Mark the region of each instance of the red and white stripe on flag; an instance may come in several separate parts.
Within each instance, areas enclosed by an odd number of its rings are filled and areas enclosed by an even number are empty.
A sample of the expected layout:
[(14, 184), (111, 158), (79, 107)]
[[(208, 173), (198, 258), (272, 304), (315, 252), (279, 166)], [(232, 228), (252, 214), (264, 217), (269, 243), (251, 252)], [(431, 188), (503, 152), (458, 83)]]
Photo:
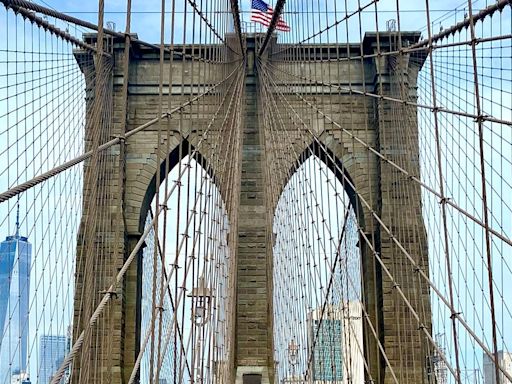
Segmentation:
[[(251, 21), (257, 22), (268, 27), (270, 25), (273, 15), (273, 9), (261, 0), (252, 0)], [(280, 17), (276, 25), (277, 30), (286, 32), (290, 31), (290, 28), (284, 20)]]

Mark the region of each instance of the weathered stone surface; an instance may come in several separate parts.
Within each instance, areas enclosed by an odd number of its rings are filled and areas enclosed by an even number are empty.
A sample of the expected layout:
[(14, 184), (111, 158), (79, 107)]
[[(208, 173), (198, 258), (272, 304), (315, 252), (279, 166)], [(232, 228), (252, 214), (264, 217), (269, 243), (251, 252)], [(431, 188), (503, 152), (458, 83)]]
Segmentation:
[[(392, 378), (373, 336), (373, 327), (395, 373), (401, 382), (420, 383), (425, 381), (425, 362), (424, 337), (415, 319), (394, 287), (398, 283), (414, 308), (422, 308), (421, 321), (430, 330), (429, 289), (414, 271), (409, 262), (372, 214), (378, 215), (422, 267), (428, 271), (425, 229), (422, 221), (419, 185), (411, 182), (388, 163), (382, 161), (347, 132), (409, 170), (412, 174), (419, 175), (416, 112), (414, 108), (345, 91), (349, 88), (394, 96), (404, 91), (413, 99), (418, 68), (406, 65), (405, 77), (400, 84), (394, 83), (393, 69), (384, 58), (344, 61), (326, 63), (318, 60), (337, 47), (311, 45), (308, 61), (294, 62), (282, 55), (272, 56), (273, 64), (295, 77), (295, 89), (332, 119), (336, 124), (304, 105), (283, 81), (287, 103), (302, 112), (299, 118), (320, 140), (316, 143), (296, 125), (289, 122), (274, 138), (275, 151), (266, 154), (261, 124), (262, 108), (258, 103), (259, 76), (254, 66), (254, 37), (249, 36), (246, 75), (242, 157), (239, 201), (236, 263), (236, 324), (233, 341), (232, 378), (250, 373), (261, 373), (265, 383), (273, 380), (271, 228), (273, 212), (280, 194), (269, 195), (266, 190), (265, 167), (269, 168), (283, 189), (297, 165), (297, 157), (303, 160), (317, 153), (337, 175), (351, 196), (362, 232), (371, 241), (368, 245), (361, 234), (360, 246), (364, 279), (363, 289), (365, 305), (372, 327), (365, 325), (365, 348), (372, 377), (376, 383), (392, 383)], [(81, 299), (82, 295), (96, 296), (113, 278), (140, 237), (149, 204), (154, 194), (156, 169), (169, 157), (171, 168), (202, 136), (206, 124), (217, 110), (218, 96), (206, 96), (200, 110), (192, 109), (143, 131), (127, 141), (122, 150), (109, 152), (110, 162), (104, 165), (112, 175), (104, 193), (112, 198), (106, 199), (103, 208), (125, 219), (104, 226), (106, 268), (100, 271), (95, 286), (84, 286), (83, 255), (78, 249), (75, 310), (75, 334), (84, 327), (84, 314), (89, 313), (97, 301), (85, 304)], [(121, 383), (128, 381), (140, 344), (140, 260), (131, 266), (108, 312), (109, 335), (101, 335), (97, 340), (109, 336), (109, 345), (94, 345), (96, 364), (87, 381)], [(130, 63), (127, 114), (127, 126), (120, 127), (123, 74), (122, 67), (123, 43), (117, 41), (114, 45), (113, 91), (114, 117), (110, 135), (120, 135), (154, 118), (160, 109), (167, 110), (167, 96), (164, 105), (160, 106), (158, 52), (142, 47), (134, 47)], [(164, 70), (164, 94), (172, 93), (171, 109), (202, 90), (189, 85), (201, 76), (199, 65), (186, 74), (182, 84), (183, 61), (174, 61), (169, 87), (169, 70)], [(217, 167), (220, 152), (227, 157), (231, 148), (217, 148), (208, 141), (200, 154), (211, 167), (221, 193), (232, 186), (223, 184), (226, 178)], [(306, 76), (341, 85), (339, 90), (299, 81), (296, 76)], [(227, 74), (211, 71), (202, 83), (214, 84)], [(373, 53), (376, 37), (368, 35), (364, 42), (365, 53)], [(88, 205), (92, 185), (84, 185), (84, 206)], [(359, 43), (349, 46), (349, 55), (360, 56)], [(402, 39), (413, 41), (420, 35), (402, 33)], [(391, 281), (382, 268), (390, 270), (397, 281)], [(319, 150), (320, 144), (330, 152), (329, 158)], [(119, 189), (123, 191), (121, 205), (117, 198)], [(157, 153), (157, 148), (169, 148), (168, 152)], [(382, 259), (383, 267), (376, 260), (376, 254)], [(381, 50), (390, 48), (381, 42)], [(390, 37), (381, 33), (384, 42)]]

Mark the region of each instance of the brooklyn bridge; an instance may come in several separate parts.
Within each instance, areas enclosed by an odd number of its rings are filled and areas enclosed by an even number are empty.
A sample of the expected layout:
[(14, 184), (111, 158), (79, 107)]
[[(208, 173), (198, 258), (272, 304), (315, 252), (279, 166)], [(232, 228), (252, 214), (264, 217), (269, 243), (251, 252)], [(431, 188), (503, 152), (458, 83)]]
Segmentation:
[(70, 383), (403, 384), (512, 384), (512, 1), (277, 0), (271, 5), (259, 0), (180, 0), (104, 2), (0, 0), (0, 203), (0, 383)]

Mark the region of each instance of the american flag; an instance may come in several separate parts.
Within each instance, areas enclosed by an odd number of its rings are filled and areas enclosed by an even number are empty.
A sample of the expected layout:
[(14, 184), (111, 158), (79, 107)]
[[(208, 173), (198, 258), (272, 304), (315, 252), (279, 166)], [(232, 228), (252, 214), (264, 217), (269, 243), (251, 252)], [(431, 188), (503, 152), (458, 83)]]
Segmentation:
[[(258, 22), (266, 26), (269, 26), (273, 15), (273, 10), (268, 4), (261, 0), (252, 0), (251, 12), (251, 21)], [(276, 25), (276, 29), (280, 31), (284, 31), (286, 32), (290, 31), (290, 28), (282, 18), (280, 17)]]

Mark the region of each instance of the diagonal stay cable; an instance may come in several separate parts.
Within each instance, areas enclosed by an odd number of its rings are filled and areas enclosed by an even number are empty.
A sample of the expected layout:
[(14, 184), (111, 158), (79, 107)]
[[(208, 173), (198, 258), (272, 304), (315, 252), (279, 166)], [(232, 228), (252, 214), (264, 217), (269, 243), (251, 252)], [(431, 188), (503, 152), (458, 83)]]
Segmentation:
[[(70, 351), (63, 361), (59, 368), (52, 379), (51, 384), (58, 384), (63, 376), (66, 370), (76, 355), (80, 350), (84, 341), (86, 330), (92, 328), (96, 323), (110, 300), (116, 293), (116, 288), (122, 280), (146, 239), (151, 232), (155, 223), (167, 202), (178, 185), (176, 182), (165, 197), (161, 205), (157, 207), (154, 217), (143, 233), (130, 254), (126, 259), (122, 267), (117, 274), (114, 280), (109, 287), (105, 290), (102, 298), (92, 315), (86, 327), (77, 338)], [(190, 160), (198, 151), (198, 149), (207, 136), (207, 132), (205, 132), (192, 153), (190, 155)], [(186, 169), (185, 167), (178, 176), (180, 178), (185, 173)], [(235, 73), (239, 68), (231, 73)], [(211, 123), (208, 128), (212, 127)]]
[[(512, 380), (512, 376), (505, 370), (505, 368), (496, 361), (493, 354), (459, 313), (450, 304), (448, 300), (440, 291), (423, 269), (417, 263), (409, 252), (405, 249), (403, 244), (399, 241), (387, 225), (383, 222), (381, 217), (373, 210), (370, 204), (358, 191), (353, 183), (337, 165), (335, 166), (344, 178), (347, 184), (350, 185), (357, 194), (361, 202), (369, 211), (379, 224), (409, 261), (414, 269), (424, 280), (429, 285), (439, 298), (452, 313), (471, 336), (476, 343), (481, 347), (484, 352), (503, 374), (507, 379)], [(282, 95), (283, 99), (299, 121), (309, 133), (318, 145), (325, 149), (325, 145), (302, 119), (295, 109)], [(361, 234), (371, 249), (375, 257), (386, 273), (394, 281), (392, 274), (385, 266), (378, 253), (372, 245), (371, 240), (367, 238), (362, 228), (359, 228)], [(434, 347), (441, 356), (445, 356), (441, 351), (426, 328), (419, 323), (421, 328)], [(406, 304), (416, 317), (417, 315), (410, 303), (397, 283), (395, 287)], [(273, 81), (274, 88), (280, 87)], [(332, 157), (326, 150), (327, 157)], [(419, 317), (415, 319), (419, 322)], [(305, 102), (311, 106), (306, 100)]]
[[(103, 151), (113, 146), (143, 130), (155, 124), (164, 118), (168, 118), (178, 112), (191, 105), (198, 100), (207, 95), (224, 83), (229, 79), (239, 70), (241, 66), (239, 66), (234, 70), (224, 79), (201, 94), (170, 110), (138, 127), (131, 130), (123, 137), (117, 137), (101, 145), (96, 149), (99, 151)], [(18, 195), (23, 192), (60, 173), (78, 164), (91, 157), (95, 151), (91, 150), (38, 176), (35, 177), (28, 181), (18, 185), (0, 194), (0, 203)]]
[[(133, 383), (136, 378), (139, 366), (142, 360), (144, 351), (151, 335), (151, 329), (148, 330), (141, 344), (141, 347), (133, 368), (128, 384)], [(203, 135), (203, 137), (194, 150), (189, 156), (189, 164), (195, 153), (197, 153), (199, 146), (207, 134), (215, 119), (224, 105), (226, 98), (225, 97), (212, 120)], [(166, 278), (163, 284), (164, 288), (168, 289), (173, 274), (175, 270), (174, 268)], [(177, 255), (179, 255), (185, 243), (186, 236), (183, 236), (178, 247)], [(184, 234), (188, 233), (188, 229), (191, 223), (191, 217), (185, 224)], [(176, 308), (178, 307), (182, 297), (181, 292), (174, 304)], [(199, 232), (196, 232), (194, 238), (194, 244), (199, 237)], [(206, 180), (204, 177), (201, 183), (201, 187), (205, 184)], [(195, 210), (197, 202), (196, 198), (193, 209)], [(233, 93), (230, 103), (232, 103), (235, 93)], [(172, 265), (177, 265), (177, 260), (174, 260)], [(162, 205), (165, 205), (169, 195), (166, 199)], [(171, 194), (176, 185), (170, 190)], [(183, 170), (179, 177), (180, 178), (184, 171)], [(157, 210), (157, 215), (159, 214), (160, 210)]]
[[(371, 321), (368, 313), (363, 304), (362, 309), (364, 315), (365, 321), (370, 329), (372, 334), (376, 341), (379, 349), (385, 361), (388, 368), (390, 369), (390, 373), (395, 383), (398, 383), (398, 379), (397, 379), (392, 366), (381, 342), (379, 341), (377, 332), (374, 326)], [(269, 86), (265, 80), (265, 77), (269, 77), (265, 72), (265, 70), (260, 69), (261, 73), (263, 74), (262, 78), (263, 88), (270, 96), (269, 96), (274, 102), (274, 108), (276, 108), (277, 114), (279, 118), (281, 127), (283, 127), (283, 121), (275, 100), (275, 97), (271, 96), (272, 94), (269, 89), (268, 91)], [(333, 236), (329, 229), (329, 231), (331, 240), (333, 240)], [(329, 270), (335, 268), (329, 263)], [(349, 279), (352, 286), (355, 284), (351, 279)], [(334, 281), (337, 285), (341, 284), (337, 281)], [(293, 144), (289, 146), (293, 149)], [(299, 154), (295, 154), (296, 158)], [(335, 244), (337, 249), (338, 245)], [(299, 127), (296, 128), (299, 130)], [(325, 154), (327, 155), (327, 151)]]
[[(163, 346), (163, 351), (162, 355), (165, 355), (166, 352), (169, 344), (171, 333), (167, 332)], [(241, 71), (239, 77), (238, 91), (239, 93), (243, 86), (243, 71)], [(228, 110), (225, 117), (229, 116), (231, 110), (233, 106), (230, 101), (230, 105), (228, 105)], [(242, 98), (238, 98), (237, 103), (238, 103), (237, 107), (240, 108), (240, 102), (244, 99)], [(159, 361), (160, 366), (163, 362), (163, 358)], [(169, 279), (166, 284), (168, 285), (171, 281)], [(179, 249), (181, 249), (182, 245), (180, 243)], [(175, 317), (174, 321), (178, 320)], [(177, 262), (175, 261), (174, 265)], [(182, 238), (182, 242), (183, 244), (183, 240)]]
[(231, 10), (233, 17), (235, 32), (237, 34), (239, 42), (242, 55), (245, 59), (245, 54), (244, 50), (243, 43), (240, 21), (240, 11), (239, 4), (237, 0), (230, 0), (230, 4)]
[(266, 49), (273, 33), (280, 18), (282, 11), (283, 11), (286, 0), (278, 0), (273, 12), (273, 15), (269, 26), (268, 27), (266, 35), (258, 53), (259, 56), (262, 56)]
[[(364, 232), (356, 220), (358, 230), (382, 268), (393, 284), (394, 289), (398, 292), (407, 307), (408, 307), (418, 324), (418, 330), (422, 330), (426, 337), (432, 344), (446, 364), (448, 369), (455, 375), (455, 372), (441, 349), (436, 344), (433, 339), (431, 334), (422, 322), (420, 317), (416, 311), (390, 271), (376, 250), (371, 241)], [(424, 273), (414, 260), (409, 253), (391, 232), (387, 226), (372, 208), (365, 198), (361, 195), (351, 180), (347, 177), (345, 172), (336, 165), (336, 167), (342, 176), (344, 180), (355, 192), (358, 196), (361, 202), (370, 212), (382, 227), (399, 247), (413, 265), (415, 270), (423, 277)], [(293, 106), (287, 101), (282, 92), (277, 91), (285, 102), (304, 128), (309, 133), (313, 139), (322, 149), (326, 155), (333, 160), (331, 156), (326, 149), (324, 144), (319, 139), (311, 129), (302, 119)], [(430, 281), (427, 276), (427, 283), (431, 284), (435, 292), (439, 295), (442, 300), (446, 300), (437, 289)], [(279, 89), (274, 79), (270, 79), (276, 89)], [(449, 301), (445, 301), (446, 306), (450, 306)]]
[[(304, 39), (293, 46), (289, 46), (273, 53), (275, 55), (304, 44), (306, 42), (336, 26), (341, 22), (349, 18), (354, 14), (358, 14), (369, 6), (379, 1), (378, 0), (367, 4), (361, 7), (352, 13), (337, 21), (320, 31)], [(512, 4), (512, 0), (500, 0), (483, 9), (473, 16), (473, 22), (482, 21), (488, 16), (492, 16), (496, 12), (500, 12), (507, 6)], [(468, 28), (470, 25), (470, 18), (467, 18), (462, 21), (436, 34), (431, 36), (431, 43), (441, 41), (449, 36)], [(425, 49), (430, 43), (428, 37), (407, 47), (400, 49), (404, 52), (419, 49)], [(399, 51), (394, 52), (399, 54)]]
[(379, 0), (373, 0), (366, 5), (361, 6), (357, 9), (341, 18), (334, 21), (334, 22), (320, 30), (303, 39), (297, 43), (293, 45), (289, 45), (285, 48), (271, 53), (272, 56), (277, 55), (283, 52), (285, 52), (291, 49), (297, 49), (301, 45), (311, 40), (329, 30), (337, 26), (343, 22), (358, 14), (368, 8)]
[[(418, 178), (384, 155), (360, 138), (342, 126), (332, 118), (317, 107), (304, 98), (297, 92), (291, 91), (295, 96), (299, 98), (310, 107), (316, 110), (316, 112), (342, 131), (344, 133), (348, 135), (362, 145), (369, 151), (376, 155), (383, 161), (392, 166), (402, 173), (407, 176), (408, 179), (417, 183), (422, 187), (440, 199), (444, 197), (440, 193), (423, 182)], [(446, 199), (446, 203), (480, 226), (485, 227), (485, 223), (455, 203), (450, 199)], [(489, 232), (512, 247), (512, 240), (499, 232), (493, 228), (489, 228)], [(281, 70), (279, 71), (289, 74), (288, 72)], [(358, 92), (352, 90), (353, 94)], [(408, 103), (408, 105), (413, 105), (412, 103)], [(279, 87), (278, 83), (275, 87)], [(271, 65), (268, 62), (267, 65)]]
[[(34, 13), (25, 8), (15, 5), (9, 4), (9, 1), (5, 0), (0, 0), (4, 5), (8, 9), (12, 9), (14, 13), (18, 13), (38, 26), (75, 45), (83, 49), (96, 53), (98, 53), (97, 48), (80, 40), (66, 32), (58, 28), (54, 25), (43, 19), (39, 17)], [(111, 57), (110, 53), (104, 52), (100, 53), (107, 57)]]
[[(405, 106), (415, 107), (430, 110), (435, 110), (434, 106), (417, 103), (406, 100), (365, 91), (361, 91), (350, 87), (344, 87), (338, 84), (329, 83), (312, 79), (307, 77), (296, 75), (280, 68), (276, 67), (269, 63), (267, 64), (288, 75), (317, 86), (325, 86), (331, 88), (336, 89), (340, 92), (346, 92), (370, 97), (376, 99), (389, 101), (399, 103)], [(474, 119), (480, 119), (484, 121), (506, 125), (512, 125), (512, 121), (508, 120), (494, 118), (493, 116), (485, 115), (478, 116), (476, 114), (453, 110), (441, 107), (436, 107), (437, 112), (456, 115)]]
[[(71, 16), (65, 14), (32, 2), (27, 0), (0, 0), (3, 5), (8, 8), (19, 7), (49, 16), (86, 28), (97, 31), (98, 27), (96, 24)], [(165, 47), (164, 51), (167, 53), (173, 52), (171, 53), (190, 59), (194, 59), (205, 62), (213, 63), (211, 60), (193, 56), (177, 49), (172, 49)], [(132, 43), (159, 50), (160, 49), (159, 45), (147, 42), (139, 39), (132, 35), (131, 38)], [(125, 40), (125, 34), (105, 28), (103, 30), (104, 34), (119, 38)]]
[[(160, 261), (162, 264), (162, 273), (165, 280), (169, 279), (169, 273), (164, 262), (164, 257), (162, 248), (160, 242), (156, 242), (156, 244)], [(165, 291), (165, 295), (169, 298), (170, 306), (171, 310), (174, 312), (177, 306), (175, 303), (169, 286), (168, 285)], [(180, 338), (183, 339), (183, 331), (179, 325), (177, 327), (177, 332)], [(151, 205), (149, 208), (149, 213), (151, 220), (155, 219)], [(192, 371), (187, 360), (185, 369), (186, 368), (190, 375)], [(184, 355), (184, 348), (181, 343), (181, 351)]]

